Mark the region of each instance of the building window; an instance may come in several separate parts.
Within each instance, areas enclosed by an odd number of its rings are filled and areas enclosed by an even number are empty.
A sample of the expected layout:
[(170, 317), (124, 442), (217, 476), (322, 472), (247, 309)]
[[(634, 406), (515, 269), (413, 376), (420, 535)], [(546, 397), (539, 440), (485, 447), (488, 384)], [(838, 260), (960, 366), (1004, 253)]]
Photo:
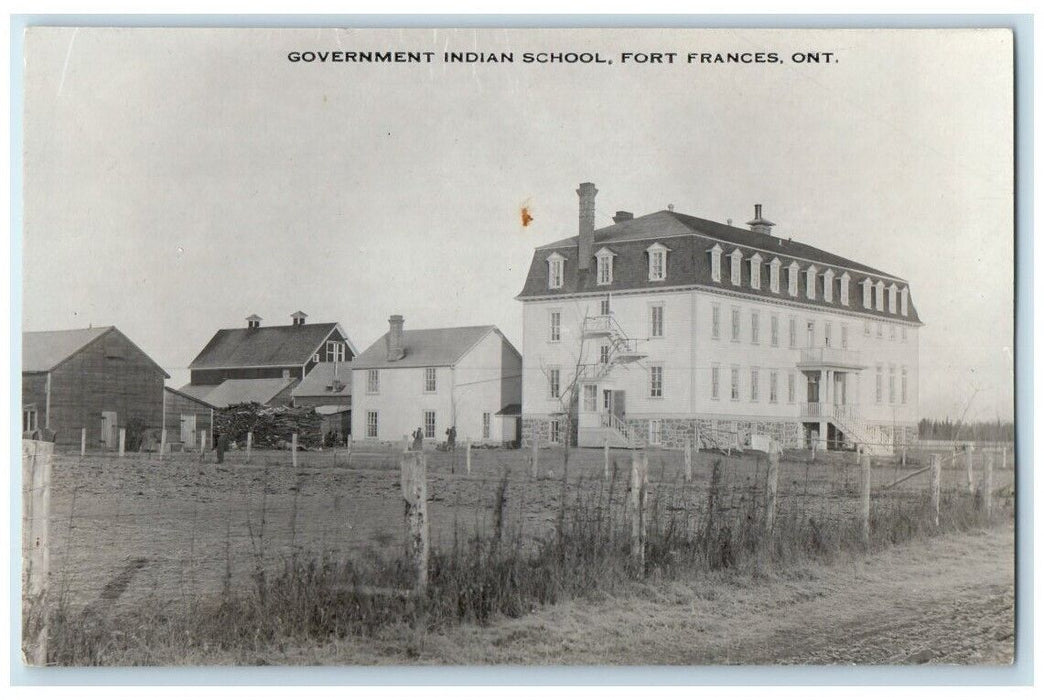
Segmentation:
[(650, 398), (663, 398), (663, 369), (662, 365), (650, 365), (649, 370), (650, 383), (649, 386), (649, 394)]
[(649, 258), (649, 281), (663, 281), (666, 277), (666, 257), (668, 250), (664, 245), (658, 243), (649, 247), (647, 251)]
[(557, 289), (562, 287), (563, 281), (564, 258), (556, 252), (547, 258), (548, 266), (548, 285), (549, 289)]
[(583, 410), (586, 412), (593, 412), (597, 411), (597, 386), (592, 384), (586, 384), (583, 388)]
[(788, 340), (790, 348), (796, 348), (796, 319), (790, 318), (788, 321)]
[(842, 349), (848, 349), (848, 328), (847, 324), (841, 324), (841, 345)]
[(38, 413), (35, 405), (23, 406), (23, 432), (29, 432), (37, 430), (38, 426)]
[(849, 286), (850, 276), (847, 271), (840, 276), (840, 303), (845, 306), (849, 306)]
[(553, 399), (560, 398), (560, 369), (556, 368), (552, 368), (548, 370), (549, 390), (549, 397)]
[(730, 268), (731, 283), (737, 287), (741, 284), (741, 275), (742, 253), (737, 249), (730, 255), (731, 261), (731, 270)]
[(832, 323), (828, 321), (824, 323), (824, 347), (831, 347)]
[(900, 295), (900, 311), (903, 316), (908, 316), (908, 303), (909, 295), (908, 288), (902, 288)]
[(648, 441), (650, 445), (660, 445), (662, 437), (662, 421), (658, 419), (649, 420), (649, 426)]
[(740, 310), (734, 306), (731, 310), (731, 340), (734, 342), (738, 342), (740, 338)]
[(867, 277), (862, 283), (863, 291), (862, 295), (863, 297), (863, 308), (870, 309), (872, 305), (871, 298), (872, 281)]
[(367, 394), (375, 394), (379, 393), (379, 370), (375, 369), (370, 369), (367, 373)]
[(883, 338), (883, 325), (881, 322), (877, 322), (876, 325), (876, 337), (880, 339), (881, 338)]
[(710, 257), (711, 273), (712, 281), (717, 282), (721, 282), (721, 256), (722, 250), (719, 244), (715, 244), (709, 251)]
[(875, 299), (876, 303), (876, 310), (880, 312), (884, 312), (884, 282), (879, 280), (875, 285), (876, 289)]
[(430, 367), (425, 369), (424, 380), (424, 391), (428, 393), (432, 393), (436, 391), (436, 368)]
[(752, 256), (749, 262), (750, 266), (750, 285), (752, 289), (760, 289), (761, 281), (761, 266), (762, 257), (757, 253)]
[(823, 274), (823, 297), (826, 302), (832, 303), (833, 297), (833, 284), (834, 274), (832, 270), (828, 269)]
[(815, 321), (808, 321), (806, 325), (806, 347), (810, 348), (814, 347), (815, 343)]
[(434, 410), (427, 410), (423, 412), (424, 430), (424, 437), (428, 439), (434, 439), (436, 436), (436, 415)]
[(662, 304), (650, 305), (650, 336), (656, 338), (663, 337), (664, 332), (663, 323), (663, 318), (664, 308)]
[(740, 389), (739, 386), (739, 370), (736, 366), (730, 369), (730, 396), (731, 400), (739, 400)]
[(603, 403), (602, 410), (606, 412), (610, 411), (612, 407), (612, 397), (613, 393), (612, 390), (605, 389), (607, 390), (603, 390)]
[(750, 398), (751, 402), (757, 402), (759, 399), (759, 370), (756, 368), (752, 368), (750, 375)]
[(485, 411), (482, 415), (482, 439), (489, 439), (491, 436), (491, 413)]
[(559, 342), (561, 339), (561, 311), (550, 311), (549, 316), (549, 342)]
[(780, 266), (781, 264), (778, 258), (774, 258), (770, 264), (770, 290), (774, 293), (779, 293), (780, 289)]
[(896, 338), (896, 326), (893, 324), (889, 324), (889, 339), (894, 341)]
[(772, 347), (778, 347), (779, 343), (779, 318), (774, 314), (770, 316), (770, 343)]
[(717, 305), (712, 305), (711, 312), (712, 310), (712, 321), (711, 325), (712, 337), (714, 339), (720, 339), (720, 307)]
[(894, 314), (896, 313), (897, 299), (897, 287), (893, 282), (888, 289), (888, 307), (889, 313)]
[(882, 403), (883, 399), (883, 369), (882, 365), (876, 365), (875, 386), (875, 399), (878, 404)]
[(787, 402), (792, 404), (795, 402), (796, 382), (796, 377), (795, 373), (791, 372), (787, 374)]
[(321, 361), (321, 356), (318, 352), (313, 355), (312, 361), (313, 359), (313, 362), (318, 363)]
[(607, 285), (612, 283), (613, 279), (613, 254), (605, 248), (596, 255), (597, 279), (599, 285)]
[(871, 322), (868, 320), (864, 320), (864, 336), (870, 337), (871, 333)]
[(901, 326), (901, 341), (906, 343), (907, 339), (907, 329), (904, 325), (902, 328)]
[(799, 267), (798, 263), (794, 262), (788, 267), (788, 293), (794, 297), (798, 296), (798, 285)]
[(711, 367), (711, 399), (718, 400), (720, 396), (720, 367), (716, 365)]
[(751, 314), (751, 340), (752, 344), (759, 344), (760, 340), (760, 321), (758, 311), (753, 311)]
[(608, 365), (610, 361), (610, 355), (611, 349), (608, 344), (604, 344), (600, 346), (599, 354), (599, 358), (600, 364), (604, 365)]
[(600, 313), (602, 316), (606, 316), (610, 315), (611, 310), (610, 301), (610, 297), (607, 296), (600, 300)]
[(908, 389), (908, 376), (907, 369), (904, 365), (901, 370), (901, 403), (905, 405), (907, 403)]
[(560, 440), (560, 423), (558, 419), (552, 419), (549, 424), (549, 430), (548, 439), (550, 443), (558, 443)]
[(335, 341), (327, 341), (326, 346), (326, 362), (343, 362), (345, 359), (345, 344)]
[(378, 438), (378, 411), (367, 411), (367, 419), (366, 436), (369, 438)]
[(778, 402), (778, 372), (774, 371), (771, 371), (769, 377), (769, 402), (774, 404)]
[(816, 297), (816, 269), (814, 265), (809, 267), (806, 273), (806, 297), (810, 300), (814, 300)]
[(889, 368), (888, 387), (889, 393), (889, 404), (896, 404), (896, 369), (894, 365), (890, 365)]

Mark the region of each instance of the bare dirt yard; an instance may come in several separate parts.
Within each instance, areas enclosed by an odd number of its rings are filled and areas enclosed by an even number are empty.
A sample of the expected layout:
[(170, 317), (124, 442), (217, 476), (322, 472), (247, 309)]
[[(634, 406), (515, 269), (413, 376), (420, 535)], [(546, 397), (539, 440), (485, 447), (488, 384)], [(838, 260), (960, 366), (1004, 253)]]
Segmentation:
[[(345, 637), (306, 644), (288, 639), (255, 652), (215, 652), (205, 646), (152, 651), (150, 664), (311, 663), (342, 664), (419, 663), (688, 664), (757, 663), (1007, 663), (1013, 655), (1013, 535), (1009, 524), (912, 540), (895, 546), (879, 542), (870, 554), (842, 552), (830, 565), (803, 560), (768, 572), (705, 571), (683, 581), (651, 577), (608, 593), (600, 592), (485, 625), (461, 625), (438, 631), (390, 629), (366, 638)], [(213, 455), (175, 454), (160, 460), (154, 455), (57, 454), (53, 470), (51, 587), (71, 609), (187, 609), (197, 600), (230, 589), (249, 591), (258, 570), (276, 571), (291, 558), (357, 560), (397, 554), (404, 548), (403, 513), (397, 448), (358, 448), (348, 461), (344, 452), (305, 452), (294, 469), (287, 452), (230, 453), (224, 465), (215, 464)], [(536, 543), (552, 534), (561, 505), (587, 493), (623, 500), (631, 454), (625, 451), (611, 453), (616, 476), (606, 481), (601, 450), (574, 451), (564, 484), (564, 455), (557, 449), (541, 450), (537, 477), (531, 474), (529, 451), (475, 448), (467, 475), (463, 450), (428, 454), (428, 504), (434, 550), (449, 548), (458, 540), (490, 532), (502, 484), (505, 518), (524, 542)], [(649, 451), (650, 491), (663, 510), (695, 518), (707, 504), (711, 466), (720, 460), (724, 481), (717, 493), (718, 508), (739, 518), (764, 497), (765, 456), (697, 454), (692, 482), (684, 482), (681, 453)], [(852, 455), (821, 455), (815, 463), (798, 453), (785, 455), (780, 468), (778, 518), (801, 517), (821, 529), (851, 527), (858, 500), (858, 469)], [(919, 475), (890, 490), (882, 488), (918, 467), (876, 461), (872, 471), (874, 493), (887, 494), (873, 518), (885, 518), (907, 503), (926, 503), (927, 474)], [(968, 495), (964, 468), (943, 468), (944, 511), (947, 493)], [(1013, 484), (1012, 464), (994, 474), (995, 488)], [(1002, 521), (1010, 523), (1010, 497)]]

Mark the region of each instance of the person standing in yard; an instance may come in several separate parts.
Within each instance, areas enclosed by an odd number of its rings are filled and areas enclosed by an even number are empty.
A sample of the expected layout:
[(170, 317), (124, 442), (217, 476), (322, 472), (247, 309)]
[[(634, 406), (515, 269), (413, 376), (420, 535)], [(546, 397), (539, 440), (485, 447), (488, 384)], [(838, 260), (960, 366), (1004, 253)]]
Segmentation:
[(226, 433), (219, 433), (216, 437), (216, 459), (218, 464), (223, 463), (224, 453), (228, 447), (228, 439)]
[(452, 426), (446, 430), (447, 440), (447, 447), (450, 451), (455, 449), (456, 430), (455, 426)]
[(423, 431), (419, 426), (412, 435), (413, 440), (412, 451), (423, 451)]

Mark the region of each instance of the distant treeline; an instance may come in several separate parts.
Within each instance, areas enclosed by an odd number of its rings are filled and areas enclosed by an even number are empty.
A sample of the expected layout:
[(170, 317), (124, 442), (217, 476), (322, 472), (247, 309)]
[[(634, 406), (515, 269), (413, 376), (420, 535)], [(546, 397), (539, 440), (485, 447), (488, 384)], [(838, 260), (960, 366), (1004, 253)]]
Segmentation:
[(1010, 442), (1014, 440), (1014, 423), (1009, 421), (975, 422), (964, 422), (954, 421), (949, 418), (942, 420), (925, 418), (920, 420), (918, 424), (919, 438), (927, 440), (952, 440), (957, 439), (971, 441)]

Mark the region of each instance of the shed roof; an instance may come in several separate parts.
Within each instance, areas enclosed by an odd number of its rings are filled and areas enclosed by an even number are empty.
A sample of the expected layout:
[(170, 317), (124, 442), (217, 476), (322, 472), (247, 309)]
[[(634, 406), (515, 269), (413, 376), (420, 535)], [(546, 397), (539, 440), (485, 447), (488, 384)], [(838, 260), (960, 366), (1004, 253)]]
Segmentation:
[(358, 352), (336, 322), (310, 324), (224, 329), (218, 331), (188, 367), (192, 369), (273, 366), (304, 366), (333, 331), (337, 330), (344, 337), (353, 354)]
[(111, 332), (118, 333), (156, 367), (166, 378), (170, 377), (161, 367), (114, 326), (104, 326), (82, 329), (76, 329), (53, 331), (23, 332), (22, 351), (22, 372), (49, 372), (101, 337)]
[(228, 379), (215, 386), (191, 385), (182, 386), (179, 391), (210, 404), (217, 408), (223, 408), (237, 404), (254, 402), (265, 405), (297, 380), (289, 378), (261, 378), (259, 379)]
[(391, 361), (387, 360), (387, 332), (350, 363), (353, 369), (362, 369), (451, 366), (456, 364), (467, 352), (491, 332), (501, 333), (494, 325), (404, 330), (402, 344), (405, 353), (401, 360)]
[[(352, 392), (352, 363), (319, 362), (292, 391), (293, 397), (316, 396), (350, 396)], [(333, 388), (335, 379), (337, 380), (339, 388)]]

